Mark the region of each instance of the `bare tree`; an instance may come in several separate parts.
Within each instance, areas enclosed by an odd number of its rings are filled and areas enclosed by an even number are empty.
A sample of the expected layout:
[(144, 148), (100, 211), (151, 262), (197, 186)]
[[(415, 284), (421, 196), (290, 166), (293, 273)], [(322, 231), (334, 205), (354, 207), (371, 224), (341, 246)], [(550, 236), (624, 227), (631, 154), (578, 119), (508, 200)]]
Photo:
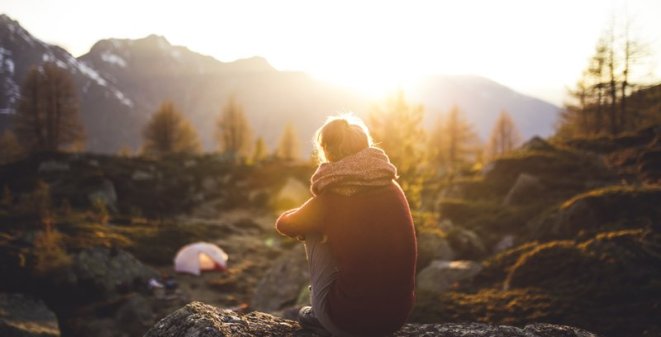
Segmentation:
[(631, 21), (627, 18), (621, 28), (617, 26), (614, 18), (598, 41), (595, 52), (582, 76), (574, 89), (569, 92), (574, 101), (566, 103), (558, 128), (558, 136), (562, 137), (581, 136), (591, 136), (603, 134), (617, 135), (624, 131), (634, 129), (644, 123), (641, 113), (635, 109), (631, 109), (628, 103), (629, 98), (637, 87), (642, 87), (632, 81), (632, 73), (636, 73), (634, 66), (640, 66), (640, 62), (647, 54), (647, 47), (639, 41), (631, 37), (630, 30)]

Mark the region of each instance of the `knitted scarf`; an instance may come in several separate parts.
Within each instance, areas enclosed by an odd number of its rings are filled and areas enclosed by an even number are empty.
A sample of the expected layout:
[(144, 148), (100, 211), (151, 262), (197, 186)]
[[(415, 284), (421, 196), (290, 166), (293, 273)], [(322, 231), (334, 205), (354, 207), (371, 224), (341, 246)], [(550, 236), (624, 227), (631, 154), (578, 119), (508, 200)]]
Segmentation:
[(397, 178), (397, 171), (395, 166), (390, 163), (389, 159), (383, 150), (371, 147), (335, 162), (330, 162), (321, 164), (311, 178), (311, 193), (316, 196), (326, 190), (342, 195), (349, 196), (359, 192), (367, 188), (385, 186), (389, 184), (391, 180)]

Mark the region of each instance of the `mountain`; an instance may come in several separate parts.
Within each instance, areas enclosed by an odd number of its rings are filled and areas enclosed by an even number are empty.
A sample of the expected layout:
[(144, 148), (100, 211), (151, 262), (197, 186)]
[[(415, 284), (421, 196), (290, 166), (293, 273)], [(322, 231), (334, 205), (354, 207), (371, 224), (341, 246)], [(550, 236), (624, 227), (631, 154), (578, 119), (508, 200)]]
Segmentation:
[(215, 147), (214, 135), (217, 117), (231, 95), (243, 106), (255, 133), (264, 137), (267, 144), (275, 146), (286, 123), (290, 121), (294, 123), (305, 148), (314, 131), (327, 116), (343, 109), (364, 110), (364, 99), (349, 91), (315, 80), (304, 73), (277, 71), (264, 58), (256, 57), (226, 63), (191, 51), (184, 47), (173, 46), (163, 37), (152, 35), (138, 40), (110, 39), (98, 41), (89, 52), (78, 59), (95, 69), (112, 84), (118, 86), (135, 104), (133, 109), (136, 114), (145, 118), (151, 115), (164, 100), (171, 100), (195, 125), (206, 148), (210, 149)]
[(473, 122), (476, 131), (483, 140), (487, 140), (494, 124), (501, 110), (508, 111), (525, 140), (536, 135), (544, 137), (551, 135), (560, 108), (554, 105), (536, 98), (524, 95), (484, 77), (465, 76), (433, 76), (420, 81), (415, 88), (416, 95), (414, 98), (420, 101), (427, 109), (426, 122), (433, 124), (439, 113), (447, 112), (456, 104), (466, 114), (467, 120)]
[[(153, 35), (140, 39), (107, 39), (97, 42), (88, 53), (76, 58), (63, 49), (40, 41), (6, 15), (0, 15), (0, 122), (0, 130), (7, 127), (10, 117), (16, 106), (21, 82), (31, 67), (46, 61), (52, 61), (71, 72), (79, 91), (81, 114), (87, 133), (87, 143), (89, 151), (112, 153), (123, 147), (138, 149), (141, 143), (141, 129), (163, 101), (169, 100), (190, 119), (199, 132), (206, 150), (215, 148), (215, 126), (217, 118), (229, 97), (234, 96), (243, 107), (256, 135), (261, 135), (272, 149), (276, 146), (285, 124), (292, 121), (296, 129), (304, 152), (310, 150), (313, 133), (323, 122), (326, 116), (342, 112), (353, 111), (362, 116), (367, 115), (373, 102), (353, 91), (315, 79), (302, 72), (280, 71), (273, 68), (264, 58), (256, 57), (229, 62), (223, 62), (179, 46), (173, 46), (162, 36)], [(411, 96), (411, 100), (423, 103), (427, 109), (427, 125), (431, 125), (435, 115), (456, 103), (466, 112), (469, 120), (474, 123), (479, 134), (485, 139), (499, 111), (505, 109), (511, 113), (525, 137), (535, 134), (546, 136), (551, 132), (558, 108), (545, 102), (515, 92), (497, 83), (480, 77), (435, 76), (419, 83), (419, 95)]]
[(88, 148), (102, 151), (116, 149), (127, 141), (135, 138), (130, 127), (139, 122), (133, 111), (133, 103), (123, 92), (88, 65), (78, 60), (65, 50), (59, 47), (45, 43), (35, 38), (15, 21), (5, 15), (0, 15), (0, 100), (0, 111), (4, 118), (0, 121), (5, 128), (9, 120), (9, 115), (14, 111), (19, 95), (20, 84), (32, 67), (47, 61), (53, 62), (70, 72), (78, 89), (80, 100), (81, 117), (86, 128)]

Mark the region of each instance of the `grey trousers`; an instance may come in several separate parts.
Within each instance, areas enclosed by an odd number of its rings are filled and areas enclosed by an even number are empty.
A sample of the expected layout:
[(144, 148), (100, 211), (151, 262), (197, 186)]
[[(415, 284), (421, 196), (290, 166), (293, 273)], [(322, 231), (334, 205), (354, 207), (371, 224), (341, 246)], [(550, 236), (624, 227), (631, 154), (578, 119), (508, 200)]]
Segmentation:
[(323, 237), (319, 235), (307, 235), (305, 242), (306, 253), (308, 261), (310, 274), (311, 288), (311, 304), (315, 315), (323, 326), (336, 337), (353, 337), (353, 335), (345, 332), (336, 326), (331, 320), (327, 311), (327, 298), (333, 282), (337, 278), (338, 269), (330, 251), (328, 244), (322, 241)]

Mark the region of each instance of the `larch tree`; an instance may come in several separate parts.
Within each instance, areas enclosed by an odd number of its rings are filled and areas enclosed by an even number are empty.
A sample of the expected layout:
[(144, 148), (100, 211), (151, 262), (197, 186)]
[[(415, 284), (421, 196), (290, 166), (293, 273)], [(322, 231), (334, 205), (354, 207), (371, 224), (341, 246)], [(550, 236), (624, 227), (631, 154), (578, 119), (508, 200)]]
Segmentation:
[(268, 154), (268, 150), (265, 142), (263, 138), (264, 137), (259, 136), (256, 140), (252, 156), (252, 162), (254, 163), (258, 163), (262, 161), (266, 158)]
[(151, 118), (143, 130), (143, 154), (148, 156), (161, 157), (174, 154), (195, 153), (200, 152), (201, 148), (200, 142), (197, 133), (188, 120), (185, 119), (182, 115), (175, 107), (172, 102), (164, 102)]
[(217, 122), (217, 129), (216, 136), (221, 153), (228, 155), (234, 161), (238, 160), (242, 158), (247, 158), (250, 153), (252, 142), (252, 131), (245, 115), (243, 107), (238, 103), (234, 97), (230, 97), (229, 101), (222, 110)]
[(3, 131), (0, 135), (0, 164), (12, 162), (20, 157), (23, 152), (17, 138), (12, 130), (10, 129)]
[(498, 157), (500, 157), (514, 150), (521, 142), (521, 136), (513, 120), (507, 111), (502, 110), (492, 130), (486, 149), (486, 156), (488, 160), (492, 160)]
[(84, 141), (84, 131), (79, 116), (78, 100), (75, 85), (69, 72), (53, 63), (48, 62), (39, 67), (32, 68), (28, 73), (21, 87), (20, 96), (17, 109), (13, 122), (14, 131), (19, 142), (27, 152), (53, 151), (61, 150), (69, 146), (79, 148)]
[(426, 139), (426, 132), (422, 125), (424, 114), (424, 107), (419, 104), (409, 103), (402, 90), (387, 98), (383, 104), (374, 106), (369, 113), (368, 125), (375, 144), (384, 150), (397, 168), (400, 177), (399, 181), (412, 207), (418, 207), (420, 202), (422, 186), (428, 172), (425, 143)]
[(467, 167), (476, 157), (480, 149), (479, 140), (471, 124), (467, 121), (463, 111), (455, 104), (446, 115), (439, 117), (431, 134), (429, 145), (433, 165), (443, 174), (453, 175)]
[(276, 153), (277, 157), (284, 160), (289, 161), (297, 160), (300, 156), (299, 151), (299, 141), (294, 127), (292, 123), (288, 123), (285, 127), (282, 135), (280, 139)]
[(615, 136), (625, 131), (635, 129), (645, 122), (641, 113), (629, 105), (629, 98), (637, 88), (642, 88), (641, 84), (635, 82), (636, 77), (639, 81), (644, 75), (640, 72), (641, 62), (648, 54), (648, 47), (630, 36), (630, 20), (625, 20), (622, 27), (617, 26), (614, 19), (598, 40), (595, 51), (581, 77), (578, 81), (574, 89), (569, 90), (571, 100), (565, 104), (565, 108), (560, 117), (560, 121), (557, 128), (557, 136), (562, 138), (580, 136), (587, 136), (608, 135)]

